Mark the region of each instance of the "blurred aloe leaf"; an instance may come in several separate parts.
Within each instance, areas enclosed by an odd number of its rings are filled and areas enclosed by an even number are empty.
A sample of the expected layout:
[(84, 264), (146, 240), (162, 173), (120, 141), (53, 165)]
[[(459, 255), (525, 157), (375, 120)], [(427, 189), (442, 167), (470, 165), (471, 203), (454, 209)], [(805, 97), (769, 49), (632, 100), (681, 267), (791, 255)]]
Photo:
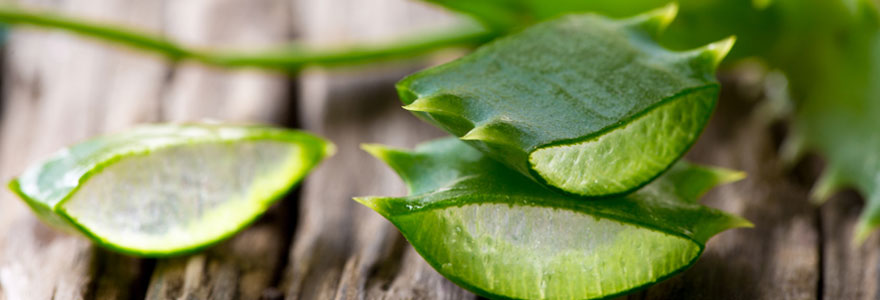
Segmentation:
[(497, 36), (479, 24), (469, 22), (434, 32), (423, 32), (408, 38), (386, 43), (374, 43), (352, 44), (341, 47), (319, 49), (305, 45), (293, 44), (277, 48), (253, 52), (197, 48), (179, 44), (160, 35), (115, 24), (110, 24), (43, 11), (0, 4), (0, 43), (5, 26), (28, 26), (64, 30), (105, 41), (161, 55), (171, 60), (192, 60), (205, 64), (228, 68), (258, 68), (295, 73), (308, 66), (322, 66), (327, 67), (358, 64), (396, 59), (403, 59), (425, 54), (442, 48), (461, 47), (469, 48), (486, 42)]
[(424, 0), (471, 16), (480, 21), (489, 27), (499, 31), (508, 31), (514, 28), (552, 18), (564, 13), (577, 12), (600, 12), (609, 16), (627, 16), (644, 11), (648, 8), (657, 8), (668, 2), (664, 0), (597, 1), (569, 0)]
[(476, 293), (492, 298), (531, 299), (589, 299), (621, 294), (639, 287), (657, 282), (689, 267), (700, 255), (708, 238), (726, 229), (752, 226), (747, 220), (696, 203), (699, 197), (714, 186), (742, 178), (743, 173), (697, 166), (682, 161), (658, 179), (632, 194), (618, 198), (598, 200), (584, 200), (554, 192), (534, 182), (454, 138), (446, 138), (423, 144), (412, 151), (393, 149), (377, 145), (364, 145), (366, 150), (392, 167), (408, 185), (411, 195), (403, 197), (369, 197), (356, 200), (380, 213), (395, 225), (425, 259), (439, 272), (454, 282)]
[(507, 32), (538, 22), (553, 18), (563, 14), (591, 12), (615, 18), (628, 17), (675, 3), (680, 5), (678, 15), (667, 31), (660, 37), (661, 44), (678, 49), (692, 48), (733, 35), (738, 36), (738, 43), (731, 56), (740, 57), (765, 53), (774, 45), (780, 29), (780, 17), (777, 11), (763, 8), (775, 2), (758, 0), (683, 0), (678, 1), (662, 0), (592, 0), (588, 1), (576, 0), (423, 0), (470, 16), (496, 31)]
[(529, 177), (566, 192), (588, 197), (597, 197), (628, 193), (646, 184), (666, 170), (687, 151), (700, 134), (716, 104), (719, 86), (713, 75), (717, 65), (731, 47), (734, 40), (729, 39), (689, 51), (675, 52), (664, 49), (651, 40), (649, 34), (658, 32), (674, 18), (675, 5), (631, 18), (615, 20), (592, 14), (570, 15), (535, 25), (521, 32), (500, 39), (459, 60), (409, 76), (397, 84), (405, 109), (457, 136), (501, 162)]
[[(791, 162), (805, 151), (814, 150), (824, 154), (827, 160), (827, 166), (813, 190), (814, 200), (822, 201), (841, 188), (854, 187), (864, 193), (867, 203), (854, 237), (856, 241), (863, 241), (880, 223), (880, 24), (876, 7), (869, 1), (858, 1), (851, 3), (840, 1), (814, 1), (810, 7), (802, 7), (789, 4), (787, 13), (790, 17), (788, 48), (773, 59), (774, 65), (786, 73), (796, 107), (793, 134), (787, 142), (784, 153)], [(798, 56), (784, 55), (797, 51)]]

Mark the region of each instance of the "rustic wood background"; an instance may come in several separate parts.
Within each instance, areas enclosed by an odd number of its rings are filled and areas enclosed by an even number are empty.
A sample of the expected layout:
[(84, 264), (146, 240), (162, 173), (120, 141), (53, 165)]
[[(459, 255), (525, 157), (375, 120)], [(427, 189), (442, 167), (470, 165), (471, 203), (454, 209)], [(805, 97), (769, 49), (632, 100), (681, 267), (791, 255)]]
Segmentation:
[[(266, 123), (311, 130), (336, 142), (339, 151), (259, 221), (230, 240), (196, 255), (169, 259), (135, 259), (97, 248), (84, 238), (63, 234), (44, 226), (8, 190), (0, 193), (0, 300), (47, 299), (472, 299), (476, 296), (451, 284), (428, 266), (386, 220), (351, 200), (352, 196), (404, 194), (403, 184), (389, 169), (357, 148), (360, 143), (375, 142), (406, 147), (444, 134), (401, 110), (392, 84), (406, 74), (456, 54), (446, 54), (423, 60), (329, 70), (307, 70), (296, 78), (256, 71), (227, 71), (184, 62), (175, 63), (64, 33), (17, 29), (10, 34), (3, 53), (2, 110), (0, 117), (0, 177), (4, 182), (21, 172), (26, 165), (64, 146), (98, 134), (122, 130), (140, 123), (210, 119)], [(762, 86), (741, 76), (725, 75), (721, 104), (709, 128), (689, 156), (690, 160), (748, 171), (749, 179), (714, 190), (703, 202), (750, 219), (756, 228), (731, 230), (712, 239), (703, 257), (689, 270), (658, 285), (625, 297), (636, 299), (878, 299), (878, 240), (875, 235), (859, 248), (849, 243), (862, 202), (857, 194), (845, 192), (819, 208), (808, 204), (807, 193), (822, 164), (813, 158), (792, 167), (781, 166), (777, 153), (786, 126), (753, 115), (762, 103)], [(25, 0), (22, 4), (159, 32), (184, 44), (222, 47), (261, 48), (297, 39), (324, 46), (355, 41), (375, 41), (450, 24), (457, 18), (412, 0)]]

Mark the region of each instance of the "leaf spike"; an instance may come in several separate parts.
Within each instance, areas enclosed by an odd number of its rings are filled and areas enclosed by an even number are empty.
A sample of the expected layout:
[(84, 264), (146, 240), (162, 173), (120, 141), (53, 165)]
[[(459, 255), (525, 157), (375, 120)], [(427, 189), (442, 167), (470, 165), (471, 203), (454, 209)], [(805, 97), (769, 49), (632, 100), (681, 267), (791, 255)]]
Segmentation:
[(718, 67), (721, 62), (727, 55), (734, 45), (736, 40), (736, 36), (731, 36), (720, 41), (709, 44), (704, 47), (702, 51), (710, 60), (714, 69)]
[(459, 138), (462, 140), (466, 140), (481, 141), (489, 143), (508, 145), (515, 146), (517, 139), (510, 136), (505, 129), (505, 127), (513, 127), (510, 125), (500, 121), (492, 121), (475, 127)]
[(452, 107), (448, 101), (443, 100), (449, 98), (432, 96), (430, 97), (424, 97), (418, 98), (410, 104), (408, 104), (401, 107), (409, 111), (440, 114), (451, 115), (458, 115), (457, 111), (453, 110)]
[(383, 197), (354, 197), (353, 200), (377, 212), (385, 217), (389, 217), (388, 211), (385, 207), (384, 202), (387, 199)]
[(857, 225), (854, 233), (852, 242), (853, 246), (861, 246), (874, 230), (874, 226), (870, 225), (866, 220), (860, 220)]
[[(361, 144), (361, 149), (365, 151), (392, 168), (392, 170), (402, 178), (407, 179), (410, 177), (413, 172), (418, 172), (413, 169), (413, 166), (418, 159), (416, 154), (402, 149), (398, 149), (379, 144)], [(357, 201), (372, 208), (377, 209), (357, 199), (354, 199)], [(407, 187), (411, 189), (412, 187), (407, 182)]]
[(713, 168), (717, 175), (717, 185), (719, 185), (736, 182), (744, 179), (747, 177), (747, 173), (743, 171), (733, 170), (721, 168)]
[(780, 150), (780, 157), (784, 166), (791, 167), (800, 160), (802, 159), (806, 152), (806, 140), (801, 130), (796, 130), (784, 140)]
[(407, 151), (393, 148), (379, 144), (366, 144), (361, 144), (361, 149), (367, 152), (376, 158), (384, 162), (400, 173), (399, 166), (402, 162), (410, 159), (413, 155)]
[(678, 5), (676, 2), (672, 2), (662, 7), (652, 10), (638, 16), (633, 17), (628, 23), (632, 26), (643, 30), (649, 34), (656, 36), (663, 32), (675, 18), (678, 12)]
[(813, 187), (810, 193), (810, 200), (815, 204), (822, 204), (836, 192), (840, 190), (845, 184), (844, 179), (842, 178), (840, 170), (836, 167), (830, 166), (823, 173)]
[(377, 158), (384, 161), (388, 157), (387, 153), (390, 152), (388, 148), (380, 144), (375, 144), (365, 143), (360, 145), (360, 148), (365, 151)]
[(720, 63), (726, 56), (734, 45), (736, 38), (734, 35), (729, 37), (693, 50), (683, 52), (680, 54), (682, 58), (697, 66), (699, 66), (712, 74), (716, 70)]
[(464, 135), (459, 138), (462, 140), (477, 140), (488, 141), (497, 139), (494, 134), (493, 130), (489, 128), (489, 126), (482, 125), (473, 128)]
[(880, 223), (880, 198), (880, 193), (874, 191), (865, 196), (866, 200), (865, 201), (866, 205), (863, 209), (861, 214), (853, 236), (853, 245), (860, 246), (874, 231)]
[(771, 3), (772, 5), (773, 0), (752, 0), (752, 5), (756, 10), (761, 11), (768, 7)]

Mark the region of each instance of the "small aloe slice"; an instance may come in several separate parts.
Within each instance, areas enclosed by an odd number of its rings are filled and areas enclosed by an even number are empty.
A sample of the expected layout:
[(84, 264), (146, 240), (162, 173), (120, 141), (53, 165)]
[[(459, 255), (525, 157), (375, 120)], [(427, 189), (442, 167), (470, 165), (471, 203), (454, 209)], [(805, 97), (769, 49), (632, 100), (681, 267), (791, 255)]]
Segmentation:
[(676, 7), (670, 7), (624, 20), (615, 20), (591, 14), (569, 15), (533, 26), (519, 33), (497, 40), (458, 60), (410, 76), (398, 83), (397, 88), (406, 109), (466, 141), (495, 159), (536, 180), (567, 192), (588, 197), (611, 196), (630, 192), (646, 184), (666, 170), (687, 151), (700, 134), (716, 104), (719, 86), (713, 75), (717, 65), (731, 47), (733, 40), (729, 39), (691, 51), (675, 52), (664, 49), (650, 39), (649, 33), (658, 31), (672, 20)]
[(74, 229), (93, 239), (97, 243), (112, 249), (136, 255), (153, 256), (171, 255), (195, 250), (219, 241), (238, 231), (264, 212), (271, 204), (303, 177), (319, 162), (334, 151), (332, 144), (304, 132), (254, 126), (205, 125), (157, 125), (140, 127), (126, 132), (96, 138), (59, 151), (46, 160), (31, 167), (10, 183), (10, 187), (45, 221), (63, 229)]
[(741, 178), (743, 173), (697, 166), (681, 161), (660, 178), (634, 193), (619, 198), (583, 201), (547, 189), (454, 138), (447, 138), (421, 145), (412, 152), (365, 144), (365, 149), (391, 166), (408, 185), (411, 195), (403, 197), (371, 197), (354, 199), (378, 212), (394, 224), (425, 259), (440, 273), (457, 284), (479, 294), (493, 298), (536, 299), (590, 299), (617, 295), (661, 280), (683, 270), (695, 262), (710, 237), (729, 228), (750, 226), (749, 221), (697, 204), (697, 198), (715, 185)]

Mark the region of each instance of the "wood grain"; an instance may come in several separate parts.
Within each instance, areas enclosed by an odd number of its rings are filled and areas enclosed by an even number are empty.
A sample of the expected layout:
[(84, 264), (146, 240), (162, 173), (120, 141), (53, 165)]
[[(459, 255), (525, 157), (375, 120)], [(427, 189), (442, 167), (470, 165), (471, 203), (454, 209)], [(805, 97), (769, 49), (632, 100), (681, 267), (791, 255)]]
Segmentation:
[(830, 299), (879, 299), (878, 286), (880, 286), (880, 253), (877, 249), (880, 245), (880, 240), (875, 234), (861, 245), (857, 245), (852, 242), (854, 230), (863, 205), (862, 201), (859, 196), (852, 191), (846, 191), (828, 200), (821, 209), (822, 248), (823, 262), (822, 268), (823, 278), (821, 289), (823, 298)]
[[(331, 73), (320, 71), (307, 72), (301, 79), (300, 109), (305, 128), (322, 134), (335, 142), (340, 152), (311, 175), (303, 187), (299, 220), (283, 287), (288, 299), (464, 299), (474, 297), (450, 283), (435, 272), (409, 247), (393, 226), (377, 214), (351, 200), (355, 196), (395, 194), (405, 194), (403, 183), (388, 168), (358, 148), (361, 143), (380, 143), (404, 147), (442, 135), (439, 131), (421, 122), (400, 108), (393, 85), (413, 68), (388, 65), (379, 68), (338, 70)], [(448, 20), (448, 16), (402, 1), (378, 1), (334, 0), (315, 2), (302, 2), (303, 39), (314, 44), (342, 44), (359, 41), (391, 38), (404, 35), (409, 31)]]
[[(155, 104), (162, 87), (161, 83), (167, 68), (162, 62), (58, 32), (17, 31), (11, 34), (6, 59), (4, 109), (0, 150), (0, 174), (4, 181), (21, 172), (26, 165), (66, 145), (100, 133), (119, 130), (138, 122), (157, 120)], [(81, 299), (88, 296), (97, 281), (102, 288), (118, 283), (130, 286), (131, 272), (114, 273), (114, 281), (96, 280), (96, 272), (109, 263), (136, 272), (137, 263), (127, 259), (114, 260), (112, 256), (101, 256), (87, 240), (55, 231), (38, 222), (16, 197), (4, 189), (0, 198), (2, 217), (0, 228), (0, 284), (6, 299)], [(114, 20), (142, 28), (155, 29), (161, 24), (160, 8), (157, 4), (138, 1), (28, 1), (28, 5), (47, 6), (67, 12), (99, 19)]]
[[(188, 65), (172, 65), (152, 57), (74, 37), (64, 33), (20, 31), (13, 34), (8, 51), (7, 92), (4, 103), (2, 158), (2, 172), (4, 180), (19, 173), (27, 162), (33, 161), (60, 147), (97, 134), (121, 130), (138, 123), (162, 121), (190, 121), (208, 118), (237, 122), (280, 122), (287, 117), (287, 78), (249, 71), (232, 73)], [(120, 299), (148, 296), (156, 300), (186, 297), (221, 299), (255, 299), (276, 281), (289, 233), (285, 212), (276, 212), (226, 243), (196, 256), (156, 262), (124, 257), (96, 249), (83, 238), (58, 233), (41, 225), (12, 195), (4, 191), (2, 202), (3, 221), (0, 225), (0, 284), (7, 299), (79, 299), (83, 298)], [(72, 0), (29, 4), (164, 33), (174, 39), (193, 44), (220, 44), (226, 46), (279, 44), (288, 39), (290, 9), (286, 1), (81, 1)]]

